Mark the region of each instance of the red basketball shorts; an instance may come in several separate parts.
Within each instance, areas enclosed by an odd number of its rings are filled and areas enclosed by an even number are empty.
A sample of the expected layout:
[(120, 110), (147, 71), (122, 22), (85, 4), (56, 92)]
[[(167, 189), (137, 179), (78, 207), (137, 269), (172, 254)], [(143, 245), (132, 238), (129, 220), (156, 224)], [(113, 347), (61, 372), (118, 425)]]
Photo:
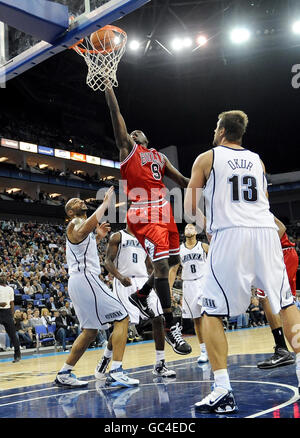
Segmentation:
[[(286, 248), (288, 249), (283, 249), (284, 259), (285, 264), (288, 277), (291, 289), (293, 296), (296, 296), (296, 276), (299, 263), (299, 258), (297, 253), (295, 249), (293, 248)], [(260, 298), (265, 298), (265, 294), (263, 290), (257, 289), (257, 296)]]
[(152, 261), (155, 261), (166, 258), (173, 255), (179, 255), (180, 251), (180, 243), (178, 230), (173, 215), (172, 209), (170, 203), (165, 200), (159, 200), (157, 201), (132, 203), (127, 215), (127, 222), (130, 229), (150, 257)]

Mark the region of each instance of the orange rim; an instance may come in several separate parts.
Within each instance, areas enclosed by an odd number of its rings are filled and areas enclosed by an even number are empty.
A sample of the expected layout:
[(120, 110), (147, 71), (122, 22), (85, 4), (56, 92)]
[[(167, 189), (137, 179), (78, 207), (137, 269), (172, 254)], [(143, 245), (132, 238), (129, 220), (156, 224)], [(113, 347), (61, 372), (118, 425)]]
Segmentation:
[[(113, 49), (111, 48), (104, 50), (91, 50), (84, 48), (80, 47), (80, 43), (81, 45), (85, 39), (83, 38), (73, 45), (68, 48), (77, 51), (78, 49), (81, 53), (85, 53), (89, 52), (91, 54), (96, 54), (100, 53), (102, 54), (106, 54), (110, 53), (116, 48), (122, 47), (123, 44), (124, 46), (124, 41), (123, 41)], [(102, 28), (98, 29), (100, 30), (103, 29), (107, 30), (111, 30), (123, 35), (124, 38), (128, 37), (127, 36), (126, 32), (120, 28), (116, 26), (111, 25), (107, 25)]]

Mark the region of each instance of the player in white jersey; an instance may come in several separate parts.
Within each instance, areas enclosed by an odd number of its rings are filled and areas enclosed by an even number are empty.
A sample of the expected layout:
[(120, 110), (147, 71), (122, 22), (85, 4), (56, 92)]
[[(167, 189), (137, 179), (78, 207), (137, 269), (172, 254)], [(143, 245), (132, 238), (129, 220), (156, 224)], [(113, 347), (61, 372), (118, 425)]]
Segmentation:
[[(113, 349), (113, 360), (111, 370), (106, 380), (106, 386), (123, 386), (128, 387), (138, 385), (140, 381), (131, 378), (122, 371), (122, 360), (126, 345), (128, 325), (128, 315), (123, 305), (113, 296), (112, 292), (99, 278), (101, 271), (97, 246), (97, 241), (105, 237), (110, 228), (108, 223), (98, 224), (109, 205), (113, 194), (112, 186), (106, 193), (103, 204), (87, 219), (87, 207), (84, 201), (74, 198), (68, 201), (65, 207), (66, 213), (71, 220), (67, 228), (67, 235), (66, 254), (69, 278), (68, 285), (68, 291), (81, 327), (82, 331), (74, 343), (65, 363), (56, 376), (55, 383), (60, 386), (67, 387), (82, 387), (87, 386), (88, 382), (77, 379), (71, 371), (96, 336), (99, 329), (106, 329), (108, 323), (114, 323), (114, 328), (111, 338)], [(97, 235), (93, 234), (96, 228)]]
[(198, 156), (193, 165), (191, 178), (185, 199), (185, 212), (197, 214), (199, 192), (204, 188), (206, 212), (206, 232), (211, 235), (210, 248), (203, 281), (203, 333), (210, 363), (214, 372), (214, 391), (195, 405), (195, 409), (200, 412), (231, 413), (237, 410), (227, 370), (227, 362), (228, 346), (222, 323), (222, 316), (238, 315), (245, 312), (250, 302), (251, 284), (266, 291), (273, 313), (280, 313), (286, 337), (296, 353), (296, 371), (300, 387), (300, 343), (296, 341), (300, 333), (300, 314), (294, 303), (285, 266), (280, 242), (274, 218), (269, 209), (265, 168), (258, 155), (241, 146), (248, 122), (248, 116), (239, 110), (220, 114), (214, 138), (214, 148)]
[[(137, 239), (126, 225), (126, 229), (115, 233), (110, 237), (106, 252), (105, 267), (114, 277), (113, 286), (113, 290), (118, 299), (120, 300), (128, 312), (131, 324), (139, 325), (140, 319), (149, 321), (149, 310), (151, 313), (151, 319), (153, 330), (153, 337), (155, 342), (156, 360), (153, 371), (153, 375), (161, 377), (176, 377), (175, 371), (169, 370), (165, 363), (165, 340), (163, 310), (159, 299), (153, 288), (147, 298), (147, 312), (143, 313), (138, 307), (131, 303), (129, 296), (143, 286), (152, 272), (153, 268), (151, 260)], [(99, 367), (98, 372), (104, 374), (109, 363), (109, 355), (111, 348), (110, 341), (103, 356), (102, 363)]]
[[(202, 296), (203, 292), (202, 287), (203, 275), (209, 247), (210, 246), (197, 240), (197, 234), (196, 227), (191, 223), (186, 225), (184, 232), (185, 236), (185, 243), (182, 243), (180, 247), (180, 257), (182, 269), (181, 278), (183, 282), (182, 311), (182, 318), (187, 319), (193, 319), (194, 327), (200, 346), (200, 355), (197, 360), (199, 364), (207, 362), (208, 358), (205, 345), (203, 339), (200, 321), (202, 304)], [(175, 280), (180, 264), (170, 268), (171, 273), (171, 277)]]

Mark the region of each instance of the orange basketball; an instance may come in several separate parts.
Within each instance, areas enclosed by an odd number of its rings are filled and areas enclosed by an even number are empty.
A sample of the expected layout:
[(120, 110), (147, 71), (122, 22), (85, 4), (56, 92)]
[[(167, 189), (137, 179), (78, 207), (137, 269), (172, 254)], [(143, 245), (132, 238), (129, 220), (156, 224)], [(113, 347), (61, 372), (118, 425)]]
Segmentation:
[(93, 46), (97, 51), (104, 52), (111, 52), (113, 47), (115, 46), (115, 38), (116, 36), (114, 32), (110, 27), (111, 26), (106, 26), (91, 34), (90, 40)]

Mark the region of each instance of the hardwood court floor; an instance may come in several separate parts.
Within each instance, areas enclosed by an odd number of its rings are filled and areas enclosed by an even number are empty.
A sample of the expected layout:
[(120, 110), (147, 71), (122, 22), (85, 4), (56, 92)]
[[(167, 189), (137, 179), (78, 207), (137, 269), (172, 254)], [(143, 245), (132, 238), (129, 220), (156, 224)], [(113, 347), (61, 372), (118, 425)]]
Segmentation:
[[(56, 353), (48, 352), (45, 354), (27, 356), (23, 355), (23, 359), (14, 365), (11, 361), (12, 359), (0, 360), (0, 388), (4, 390), (9, 389), (30, 386), (38, 384), (51, 383), (54, 379), (57, 372), (63, 364), (67, 357), (67, 353), (61, 352)], [(237, 355), (267, 353), (273, 353), (273, 337), (269, 326), (264, 327), (226, 331), (229, 347), (229, 355)], [(149, 365), (153, 365), (155, 358), (155, 352), (153, 340), (134, 344), (127, 344), (123, 364), (124, 369), (136, 368)], [(96, 363), (103, 354), (103, 349), (90, 349), (85, 353), (76, 366), (74, 371), (77, 377), (89, 376), (93, 375)], [(192, 354), (186, 356), (182, 356), (174, 353), (170, 346), (166, 343), (166, 361), (171, 362), (181, 360), (185, 358), (193, 359), (199, 357), (199, 347), (196, 336), (192, 336), (186, 338), (193, 348)]]

